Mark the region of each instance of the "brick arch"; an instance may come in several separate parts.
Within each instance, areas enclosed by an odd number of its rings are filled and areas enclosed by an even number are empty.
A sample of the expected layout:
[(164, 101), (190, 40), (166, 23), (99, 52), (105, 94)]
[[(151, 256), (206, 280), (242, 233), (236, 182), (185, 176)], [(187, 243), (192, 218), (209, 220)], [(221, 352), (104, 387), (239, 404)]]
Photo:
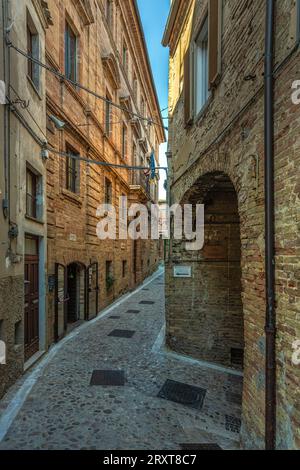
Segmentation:
[(202, 180), (207, 181), (215, 174), (219, 174), (221, 173), (226, 175), (230, 178), (239, 198), (240, 187), (241, 185), (240, 178), (237, 172), (233, 170), (234, 164), (230, 159), (226, 153), (217, 153), (206, 157), (197, 161), (197, 164), (190, 168), (186, 175), (185, 173), (179, 181), (175, 183), (173, 190), (176, 195), (177, 201), (183, 201), (191, 188)]
[(169, 298), (168, 316), (168, 343), (171, 348), (209, 362), (240, 369), (243, 367), (244, 342), (244, 311), (242, 297), (242, 267), (241, 220), (239, 210), (238, 192), (228, 173), (218, 170), (209, 172), (198, 178), (193, 177), (193, 184), (185, 191), (181, 200), (181, 204), (205, 204), (205, 242), (203, 250), (194, 254), (185, 251), (181, 242), (173, 241), (173, 249), (172, 253), (173, 261), (179, 264), (189, 263), (192, 268), (192, 278), (184, 285), (185, 297), (186, 315), (182, 315), (181, 297), (182, 287), (178, 285), (180, 281), (171, 277), (170, 286), (174, 294)]

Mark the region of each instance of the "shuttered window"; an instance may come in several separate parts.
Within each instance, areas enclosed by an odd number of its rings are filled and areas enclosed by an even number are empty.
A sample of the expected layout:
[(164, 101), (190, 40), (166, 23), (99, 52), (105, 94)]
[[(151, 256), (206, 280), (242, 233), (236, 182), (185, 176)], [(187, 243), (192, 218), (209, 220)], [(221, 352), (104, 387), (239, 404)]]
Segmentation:
[(221, 47), (222, 25), (222, 0), (210, 0), (209, 3), (209, 89), (213, 88), (220, 76), (221, 72)]
[(192, 76), (193, 78), (192, 69), (192, 47), (189, 47), (185, 55), (184, 60), (184, 112), (185, 124), (186, 126), (190, 125), (193, 119), (193, 108), (192, 103), (193, 91), (192, 93), (193, 87), (193, 81)]
[(194, 116), (198, 114), (206, 104), (210, 94), (210, 90), (217, 85), (219, 79), (221, 74), (222, 32), (222, 24), (223, 4), (222, 0), (209, 0), (208, 14), (205, 20), (203, 21), (202, 26), (196, 37), (192, 42), (185, 55), (184, 60), (184, 103), (185, 125), (188, 126), (192, 124)]

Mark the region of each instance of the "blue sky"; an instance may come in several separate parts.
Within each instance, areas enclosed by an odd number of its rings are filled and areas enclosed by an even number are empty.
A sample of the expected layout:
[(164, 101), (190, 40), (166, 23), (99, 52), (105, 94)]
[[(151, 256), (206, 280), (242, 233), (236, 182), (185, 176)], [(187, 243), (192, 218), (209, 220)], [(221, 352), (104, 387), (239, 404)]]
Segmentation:
[[(163, 47), (161, 43), (170, 8), (170, 0), (137, 0), (142, 20), (153, 73), (161, 109), (168, 108), (168, 49)], [(166, 166), (165, 151), (166, 153), (166, 145), (162, 145), (160, 152), (160, 162), (162, 166)], [(166, 197), (162, 188), (164, 182), (165, 176), (162, 171), (161, 178), (160, 197)], [(162, 114), (164, 117), (168, 115), (168, 110), (164, 110)], [(168, 126), (168, 120), (163, 122)]]

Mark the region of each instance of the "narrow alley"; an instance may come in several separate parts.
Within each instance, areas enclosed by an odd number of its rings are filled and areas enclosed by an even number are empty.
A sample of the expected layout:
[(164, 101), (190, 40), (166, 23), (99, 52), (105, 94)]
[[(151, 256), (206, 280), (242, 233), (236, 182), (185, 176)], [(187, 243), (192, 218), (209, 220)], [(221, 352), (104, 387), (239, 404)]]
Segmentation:
[[(0, 449), (47, 449), (148, 450), (152, 449), (165, 450), (210, 448), (234, 449), (238, 447), (239, 437), (242, 379), (239, 373), (217, 367), (202, 365), (198, 362), (166, 351), (164, 347), (164, 273), (162, 267), (135, 292), (126, 295), (94, 320), (80, 327), (51, 349), (47, 356), (16, 383), (0, 404)], [(192, 388), (178, 387), (175, 382), (192, 386)], [(95, 371), (116, 371), (110, 375)], [(165, 389), (166, 382), (169, 387), (169, 400)], [(110, 379), (114, 385), (104, 385)]]

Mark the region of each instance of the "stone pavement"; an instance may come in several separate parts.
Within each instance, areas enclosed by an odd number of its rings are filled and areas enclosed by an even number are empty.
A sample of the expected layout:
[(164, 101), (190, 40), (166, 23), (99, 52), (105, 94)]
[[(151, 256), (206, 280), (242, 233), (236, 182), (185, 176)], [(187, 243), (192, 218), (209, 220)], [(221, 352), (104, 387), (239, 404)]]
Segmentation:
[[(234, 449), (238, 447), (238, 433), (242, 379), (225, 371), (211, 369), (198, 363), (165, 351), (161, 342), (164, 323), (164, 276), (161, 270), (145, 286), (115, 305), (107, 315), (81, 327), (62, 344), (40, 373), (25, 401), (0, 444), (0, 449), (36, 449), (173, 450), (181, 449), (181, 444), (217, 444), (224, 449)], [(167, 379), (203, 388), (206, 392), (202, 410), (157, 397)], [(90, 386), (93, 370), (124, 370), (126, 381), (124, 386)], [(1, 402), (0, 435), (7, 418), (6, 408), (18, 391), (22, 394), (22, 385), (33, 379), (34, 368), (18, 382)], [(135, 331), (131, 339), (108, 336), (115, 329)], [(154, 302), (149, 304), (141, 304), (142, 301)]]

